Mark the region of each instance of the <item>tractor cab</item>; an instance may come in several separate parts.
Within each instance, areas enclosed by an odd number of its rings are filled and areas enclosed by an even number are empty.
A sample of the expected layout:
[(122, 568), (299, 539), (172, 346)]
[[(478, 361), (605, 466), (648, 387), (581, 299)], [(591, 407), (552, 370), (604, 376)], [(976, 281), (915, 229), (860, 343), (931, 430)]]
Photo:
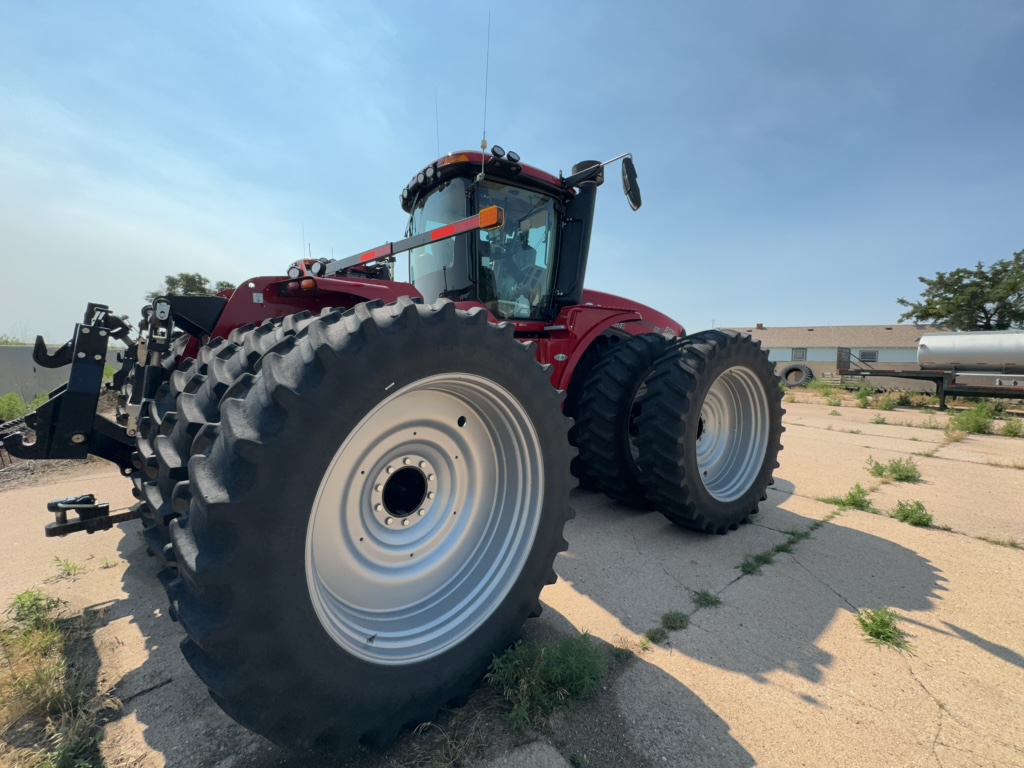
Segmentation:
[[(556, 177), (521, 163), (517, 155), (494, 146), (491, 154), (465, 152), (448, 155), (422, 170), (401, 193), (402, 206), (410, 215), (407, 237), (435, 231), (494, 206), (505, 213), (500, 227), (470, 231), (409, 250), (409, 278), (428, 303), (440, 298), (479, 302), (501, 320), (549, 320), (557, 315), (560, 306), (580, 303), (597, 186), (603, 182), (603, 164), (592, 160), (577, 164), (569, 178)], [(635, 190), (635, 174), (629, 161), (630, 179)]]

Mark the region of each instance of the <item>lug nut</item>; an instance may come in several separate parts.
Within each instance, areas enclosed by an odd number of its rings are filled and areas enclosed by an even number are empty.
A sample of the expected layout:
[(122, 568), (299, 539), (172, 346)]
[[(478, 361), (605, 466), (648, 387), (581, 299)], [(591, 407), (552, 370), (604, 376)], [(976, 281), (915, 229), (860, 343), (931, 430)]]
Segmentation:
[(393, 520), (393, 519), (389, 517), (385, 519), (385, 524), (389, 526), (392, 524)]
[(389, 465), (386, 469), (386, 471), (389, 475), (390, 474), (394, 472), (394, 467), (390, 466)]
[(379, 492), (382, 491), (383, 486), (381, 485), (383, 484), (376, 484), (374, 487), (375, 491)]
[(409, 465), (411, 462), (412, 461), (408, 458), (404, 458), (403, 460), (403, 464), (405, 465)]
[(375, 510), (379, 512), (383, 510), (383, 506), (380, 504), (376, 504), (375, 506)]
[(418, 515), (422, 517), (423, 516), (425, 515), (425, 509), (419, 509), (418, 511)]
[(432, 481), (436, 478), (435, 477), (433, 474), (429, 474), (428, 476), (428, 480), (431, 481)]
[(422, 469), (426, 467), (426, 462), (424, 461), (420, 461), (419, 463), (419, 467)]
[(407, 518), (406, 518), (402, 520), (402, 525), (404, 526), (408, 526), (410, 522), (411, 521)]
[(429, 499), (433, 499), (435, 495), (434, 492), (428, 492), (427, 494), (427, 498)]

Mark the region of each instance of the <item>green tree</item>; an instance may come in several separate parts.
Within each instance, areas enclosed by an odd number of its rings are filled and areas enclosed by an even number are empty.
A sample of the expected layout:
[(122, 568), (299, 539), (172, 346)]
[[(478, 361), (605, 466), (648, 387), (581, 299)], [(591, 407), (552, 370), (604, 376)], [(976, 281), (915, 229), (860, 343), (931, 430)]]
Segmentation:
[(987, 270), (981, 261), (972, 269), (962, 268), (946, 273), (937, 272), (935, 278), (918, 277), (925, 286), (920, 301), (909, 301), (903, 298), (897, 300), (900, 305), (909, 308), (899, 319), (946, 324), (958, 330), (1004, 330), (1014, 328), (1024, 328), (1024, 250), (1016, 252), (1012, 259), (997, 260)]
[(159, 296), (184, 295), (214, 295), (224, 290), (230, 290), (234, 288), (234, 284), (224, 281), (218, 281), (211, 288), (209, 278), (197, 273), (179, 273), (175, 275), (169, 275), (165, 277), (165, 285), (160, 289), (147, 293), (146, 298), (147, 302), (151, 302)]

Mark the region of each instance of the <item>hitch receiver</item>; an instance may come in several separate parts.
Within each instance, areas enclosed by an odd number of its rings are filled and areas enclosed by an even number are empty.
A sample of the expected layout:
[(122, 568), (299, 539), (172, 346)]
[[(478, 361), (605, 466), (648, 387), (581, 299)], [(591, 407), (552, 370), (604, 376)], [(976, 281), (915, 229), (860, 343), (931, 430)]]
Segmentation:
[[(93, 493), (76, 497), (68, 497), (51, 501), (47, 505), (47, 509), (55, 514), (55, 522), (45, 526), (45, 537), (57, 537), (84, 530), (90, 534), (100, 530), (107, 530), (117, 523), (139, 518), (138, 504), (134, 506), (126, 512), (110, 515), (108, 502), (97, 502)], [(69, 511), (77, 513), (79, 519), (69, 522), (67, 515)]]

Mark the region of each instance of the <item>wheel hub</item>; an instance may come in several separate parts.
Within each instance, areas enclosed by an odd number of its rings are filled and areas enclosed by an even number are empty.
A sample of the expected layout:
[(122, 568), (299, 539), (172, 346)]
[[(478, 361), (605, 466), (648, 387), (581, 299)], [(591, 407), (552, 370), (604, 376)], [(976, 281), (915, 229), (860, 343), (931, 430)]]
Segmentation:
[(385, 526), (409, 527), (422, 520), (433, 505), (437, 489), (437, 476), (433, 465), (423, 456), (407, 455), (392, 463), (387, 463), (377, 474), (372, 485), (371, 502), (375, 519)]
[(325, 630), (342, 648), (373, 663), (404, 664), (431, 658), (458, 643), (491, 615), (514, 585), (532, 549), (540, 518), (544, 490), (543, 455), (536, 432), (523, 406), (503, 387), (484, 377), (453, 373), (425, 378), (390, 395), (353, 427), (329, 464), (314, 501), (307, 532), (306, 573), (312, 604)]

